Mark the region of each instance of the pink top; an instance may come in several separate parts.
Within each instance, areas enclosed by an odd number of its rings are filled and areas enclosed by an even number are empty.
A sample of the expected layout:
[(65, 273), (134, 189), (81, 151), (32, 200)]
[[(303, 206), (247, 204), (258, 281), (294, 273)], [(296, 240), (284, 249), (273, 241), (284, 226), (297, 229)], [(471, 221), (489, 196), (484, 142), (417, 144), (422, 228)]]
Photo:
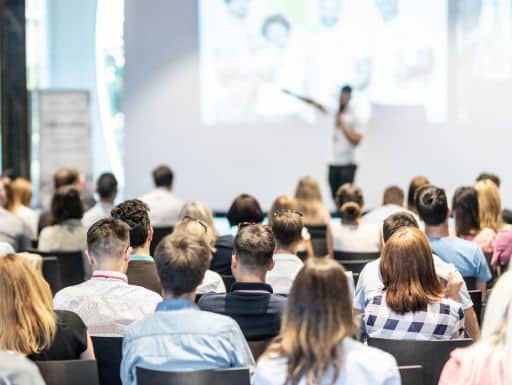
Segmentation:
[[(477, 352), (473, 346), (468, 348), (456, 349), (451, 353), (451, 357), (445, 365), (441, 374), (438, 385), (505, 385), (504, 372), (503, 364), (498, 363), (499, 373), (492, 373), (491, 369), (496, 363), (492, 361), (498, 359), (492, 350), (478, 348)], [(477, 367), (481, 368), (479, 372), (475, 371)]]
[(484, 253), (493, 253), (495, 245), (496, 234), (493, 229), (487, 228), (483, 228), (478, 234), (473, 236), (469, 235), (461, 235), (460, 238), (470, 241), (474, 242), (476, 244), (481, 248)]
[(509, 261), (512, 254), (512, 227), (509, 226), (498, 233), (495, 240), (495, 247), (492, 258), (491, 263), (493, 266), (500, 265), (506, 265)]

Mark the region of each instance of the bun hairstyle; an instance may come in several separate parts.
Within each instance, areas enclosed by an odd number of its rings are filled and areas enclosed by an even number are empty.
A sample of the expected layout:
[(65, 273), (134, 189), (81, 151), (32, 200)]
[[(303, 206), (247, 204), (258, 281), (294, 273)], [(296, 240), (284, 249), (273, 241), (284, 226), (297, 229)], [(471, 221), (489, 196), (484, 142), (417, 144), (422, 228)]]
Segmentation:
[(342, 216), (343, 220), (350, 221), (354, 221), (360, 217), (362, 209), (364, 202), (362, 191), (359, 187), (351, 183), (347, 183), (338, 188), (335, 199), (338, 208)]

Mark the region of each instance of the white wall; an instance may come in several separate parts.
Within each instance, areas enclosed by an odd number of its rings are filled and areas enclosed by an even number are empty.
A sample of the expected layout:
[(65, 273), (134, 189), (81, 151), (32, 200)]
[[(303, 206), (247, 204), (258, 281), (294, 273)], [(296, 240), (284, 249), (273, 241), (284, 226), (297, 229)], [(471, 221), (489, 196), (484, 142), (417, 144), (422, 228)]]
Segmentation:
[[(125, 150), (126, 197), (136, 196), (151, 188), (150, 170), (159, 163), (169, 164), (176, 173), (176, 194), (187, 200), (200, 200), (219, 210), (226, 209), (235, 195), (242, 192), (254, 193), (266, 210), (277, 194), (292, 194), (297, 179), (305, 175), (312, 175), (320, 181), (327, 199), (327, 165), (330, 155), (331, 119), (312, 126), (290, 119), (277, 125), (230, 125), (204, 126), (200, 125), (197, 3), (190, 0), (126, 0), (125, 15), (126, 66), (124, 107), (126, 119)], [(363, 187), (368, 207), (378, 204), (383, 190), (388, 184), (398, 184), (405, 188), (412, 176), (423, 174), (447, 189), (449, 194), (459, 185), (472, 184), (476, 175), (483, 170), (497, 172), (502, 178), (505, 204), (512, 207), (512, 184), (507, 181), (510, 132), (508, 128), (510, 120), (504, 99), (508, 92), (482, 95), (481, 113), (468, 124), (427, 125), (417, 115), (402, 110), (376, 109), (374, 120), (361, 147), (360, 167), (356, 182)]]

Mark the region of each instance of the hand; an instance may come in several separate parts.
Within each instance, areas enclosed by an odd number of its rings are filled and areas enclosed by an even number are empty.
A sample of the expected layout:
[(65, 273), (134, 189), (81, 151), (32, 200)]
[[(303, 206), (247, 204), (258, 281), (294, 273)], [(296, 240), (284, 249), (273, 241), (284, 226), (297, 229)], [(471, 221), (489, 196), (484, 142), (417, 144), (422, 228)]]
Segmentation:
[(449, 298), (458, 302), (459, 300), (459, 294), (460, 290), (464, 283), (464, 281), (461, 275), (458, 271), (450, 271), (447, 276), (446, 295)]

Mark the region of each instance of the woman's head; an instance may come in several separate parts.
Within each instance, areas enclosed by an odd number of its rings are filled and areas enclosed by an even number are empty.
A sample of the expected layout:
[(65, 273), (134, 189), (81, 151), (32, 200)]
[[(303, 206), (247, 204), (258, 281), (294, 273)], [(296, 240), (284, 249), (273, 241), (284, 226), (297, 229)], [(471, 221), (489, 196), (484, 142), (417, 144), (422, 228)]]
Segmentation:
[(380, 272), (385, 289), (387, 305), (396, 313), (402, 314), (426, 309), (429, 302), (439, 299), (444, 295), (444, 290), (435, 272), (431, 248), (427, 238), (419, 229), (412, 227), (403, 227), (395, 232), (386, 242), (382, 251), (380, 265)]
[(282, 211), (299, 211), (299, 204), (295, 198), (283, 195), (276, 198), (273, 203), (268, 213), (268, 224), (272, 227), (274, 216), (277, 212)]
[(356, 328), (352, 315), (352, 304), (345, 272), (340, 264), (330, 259), (311, 258), (307, 260), (303, 267), (299, 272), (293, 284), (288, 297), (288, 303), (284, 314), (279, 337), (269, 348), (268, 353), (276, 353), (280, 356), (286, 357), (288, 361), (287, 377), (292, 385), (296, 385), (301, 378), (305, 378), (307, 384), (317, 384), (329, 366), (334, 368), (334, 381), (337, 377), (341, 364), (341, 359), (338, 347), (343, 338), (352, 335)]
[(21, 255), (10, 254), (0, 258), (0, 316), (0, 349), (14, 351), (24, 355), (40, 352), (52, 343), (56, 329), (56, 321), (52, 306), (52, 296), (48, 285), (43, 279)]
[(248, 194), (241, 194), (233, 201), (229, 209), (227, 214), (227, 218), (231, 226), (237, 226), (241, 223), (245, 222), (252, 223), (261, 223), (264, 218), (263, 212), (259, 203), (256, 198)]
[(196, 201), (188, 202), (182, 207), (177, 220), (181, 220), (187, 217), (195, 218), (202, 221), (207, 224), (210, 228), (212, 230), (215, 232), (214, 220), (212, 211), (205, 205), (203, 203)]
[(413, 212), (417, 212), (415, 205), (415, 198), (416, 192), (420, 187), (431, 184), (430, 183), (430, 182), (426, 177), (422, 176), (415, 176), (411, 181), (409, 186), (408, 195), (407, 206), (408, 204), (408, 209)]
[(480, 224), (482, 228), (489, 228), (497, 232), (503, 228), (501, 199), (498, 187), (490, 180), (486, 179), (476, 183), (475, 186), (478, 196)]
[(300, 179), (297, 184), (295, 194), (295, 198), (301, 201), (321, 201), (322, 199), (321, 195), (320, 188), (317, 182), (312, 176), (307, 176)]
[(51, 224), (59, 224), (70, 219), (81, 219), (84, 211), (79, 191), (74, 186), (66, 186), (60, 188), (54, 193), (51, 204)]
[(472, 187), (460, 187), (455, 191), (452, 202), (452, 208), (455, 218), (455, 227), (458, 236), (463, 235), (475, 235), (480, 229), (480, 223), (478, 199), (477, 191)]
[(11, 189), (12, 191), (14, 204), (16, 204), (28, 207), (31, 205), (32, 195), (33, 191), (32, 189), (32, 185), (29, 180), (22, 178), (16, 178), (11, 184)]
[(198, 237), (203, 239), (209, 246), (211, 252), (215, 252), (216, 235), (212, 227), (202, 220), (194, 217), (186, 216), (179, 220), (174, 229), (172, 234), (190, 234)]
[(335, 200), (338, 208), (344, 221), (354, 221), (360, 217), (364, 201), (362, 190), (357, 186), (351, 183), (347, 183), (341, 186), (340, 186), (336, 194)]

